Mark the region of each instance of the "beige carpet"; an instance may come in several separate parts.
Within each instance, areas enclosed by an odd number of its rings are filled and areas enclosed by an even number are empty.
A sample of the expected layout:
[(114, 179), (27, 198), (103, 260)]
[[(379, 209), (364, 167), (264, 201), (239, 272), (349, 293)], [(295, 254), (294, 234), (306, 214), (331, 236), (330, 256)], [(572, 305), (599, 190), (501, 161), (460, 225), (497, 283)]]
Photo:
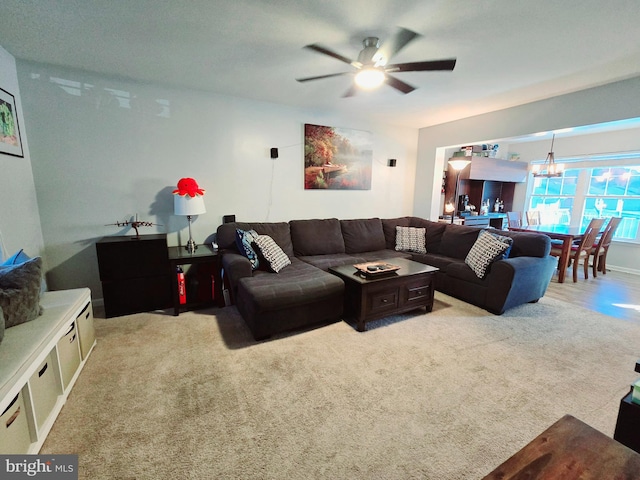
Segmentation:
[(547, 298), (496, 316), (437, 292), (433, 313), (413, 313), (377, 322), (364, 334), (342, 322), (256, 344), (234, 307), (185, 313), (177, 317), (155, 313), (96, 320), (97, 345), (42, 449), (42, 453), (78, 453), (81, 479), (414, 479), (479, 479), (568, 412), (612, 437), (619, 403), (637, 374), (632, 370), (640, 352), (640, 322), (624, 322)]

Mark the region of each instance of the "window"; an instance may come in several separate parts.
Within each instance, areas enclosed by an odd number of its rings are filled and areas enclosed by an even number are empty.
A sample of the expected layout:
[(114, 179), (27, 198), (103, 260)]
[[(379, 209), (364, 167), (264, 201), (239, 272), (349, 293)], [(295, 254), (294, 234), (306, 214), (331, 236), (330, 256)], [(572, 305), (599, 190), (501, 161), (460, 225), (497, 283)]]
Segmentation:
[(579, 173), (579, 169), (572, 170), (565, 170), (563, 176), (559, 177), (546, 178), (542, 177), (534, 177), (534, 181), (533, 192), (530, 203), (530, 209), (540, 211), (541, 224), (570, 224)]
[(598, 217), (622, 216), (623, 220), (617, 230), (614, 238), (623, 239), (636, 239), (638, 235), (638, 228), (640, 224), (640, 166), (633, 166), (629, 167), (614, 167), (594, 168), (589, 170), (589, 181), (587, 193), (584, 200), (584, 211), (582, 225), (586, 225), (591, 218)]
[(574, 168), (565, 170), (562, 176), (553, 178), (535, 177), (530, 199), (530, 209), (540, 211), (542, 223), (574, 225), (585, 227), (592, 218), (619, 216), (624, 217), (615, 234), (615, 239), (640, 240), (640, 166), (601, 166), (586, 168)]

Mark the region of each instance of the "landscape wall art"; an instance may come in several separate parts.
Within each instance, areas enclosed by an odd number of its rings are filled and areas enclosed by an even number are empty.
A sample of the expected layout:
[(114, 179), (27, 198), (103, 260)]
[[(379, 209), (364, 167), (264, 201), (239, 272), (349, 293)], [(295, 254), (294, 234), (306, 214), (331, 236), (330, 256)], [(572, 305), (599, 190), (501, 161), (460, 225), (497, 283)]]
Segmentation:
[(372, 163), (372, 136), (370, 132), (350, 129), (309, 124), (305, 124), (304, 161), (305, 169), (304, 190), (324, 189), (329, 190), (371, 190)]

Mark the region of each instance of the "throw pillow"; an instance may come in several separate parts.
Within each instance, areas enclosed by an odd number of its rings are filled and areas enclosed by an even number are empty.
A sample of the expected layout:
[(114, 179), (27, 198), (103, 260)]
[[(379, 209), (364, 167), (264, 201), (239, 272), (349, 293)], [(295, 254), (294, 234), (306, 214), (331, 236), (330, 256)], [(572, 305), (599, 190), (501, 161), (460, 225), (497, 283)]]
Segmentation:
[(395, 250), (400, 251), (406, 251), (427, 254), (425, 241), (426, 233), (426, 229), (424, 228), (396, 226), (396, 243)]
[(253, 243), (258, 236), (257, 232), (254, 230), (246, 230), (236, 229), (236, 245), (241, 254), (247, 258), (248, 258), (251, 264), (252, 270), (256, 270), (259, 266), (259, 260), (258, 256), (253, 248)]
[(254, 242), (257, 248), (262, 256), (268, 264), (270, 268), (273, 272), (278, 273), (285, 267), (291, 264), (291, 260), (269, 235), (259, 235)]
[(492, 262), (505, 258), (509, 251), (513, 242), (512, 238), (491, 233), (487, 231), (481, 231), (476, 241), (465, 258), (465, 263), (470, 266), (478, 278), (484, 278)]
[(3, 310), (6, 328), (30, 321), (38, 317), (42, 312), (39, 302), (40, 298), (40, 288), (42, 276), (42, 257), (36, 257), (22, 263), (10, 266), (0, 266), (0, 306)]

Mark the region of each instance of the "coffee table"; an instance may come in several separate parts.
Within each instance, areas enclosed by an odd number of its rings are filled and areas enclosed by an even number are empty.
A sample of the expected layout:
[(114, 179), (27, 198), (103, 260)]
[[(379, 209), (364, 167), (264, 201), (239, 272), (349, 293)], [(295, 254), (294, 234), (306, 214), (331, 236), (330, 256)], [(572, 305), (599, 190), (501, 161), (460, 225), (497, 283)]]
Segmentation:
[(565, 415), (493, 471), (483, 478), (483, 480), (503, 480), (507, 479), (550, 480), (564, 479), (572, 480), (635, 479), (640, 476), (640, 455), (602, 433), (570, 415)]
[(381, 275), (373, 275), (367, 276), (361, 273), (352, 265), (346, 265), (329, 268), (329, 272), (338, 276), (344, 280), (345, 286), (344, 313), (346, 317), (356, 320), (357, 330), (361, 332), (365, 331), (365, 324), (370, 321), (424, 307), (429, 313), (433, 308), (435, 275), (439, 268), (402, 258), (392, 258), (381, 262), (395, 265), (401, 268), (395, 271)]

